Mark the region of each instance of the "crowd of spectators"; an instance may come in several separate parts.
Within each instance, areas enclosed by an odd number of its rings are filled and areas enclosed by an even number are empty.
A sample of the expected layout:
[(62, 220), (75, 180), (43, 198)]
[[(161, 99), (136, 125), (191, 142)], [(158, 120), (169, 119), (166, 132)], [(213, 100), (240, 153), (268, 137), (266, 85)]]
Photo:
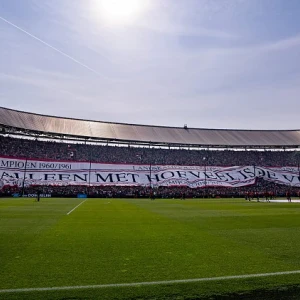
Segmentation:
[(83, 144), (70, 144), (61, 142), (45, 141), (22, 139), (0, 136), (0, 155), (23, 158), (76, 161), (89, 161), (107, 163), (125, 163), (144, 164), (199, 165), (222, 166), (240, 166), (247, 165), (270, 166), (278, 167), (283, 166), (299, 166), (300, 160), (300, 151), (256, 151), (252, 150), (248, 151), (244, 150), (204, 150), (172, 149), (144, 148), (124, 146), (110, 146)]
[[(0, 134), (0, 155), (20, 158), (43, 159), (67, 161), (88, 161), (110, 163), (159, 164), (184, 165), (231, 166), (236, 165), (240, 166), (245, 165), (268, 166), (299, 166), (300, 158), (300, 151), (278, 151), (206, 150), (166, 149), (151, 148), (147, 147), (143, 148), (134, 147), (93, 145), (87, 144), (70, 144), (61, 142), (20, 139), (2, 136)], [(154, 193), (157, 198), (179, 198), (183, 195), (188, 198), (223, 197), (244, 197), (244, 195), (259, 195), (261, 198), (267, 191), (275, 195), (284, 196), (288, 192), (295, 196), (298, 195), (299, 188), (281, 185), (263, 180), (258, 178), (255, 185), (237, 188), (213, 187), (208, 187), (193, 189), (185, 187), (161, 187), (153, 189)], [(0, 191), (0, 195), (4, 196), (11, 195), (15, 193), (24, 194), (30, 194), (35, 193), (41, 188), (43, 193), (55, 196), (73, 197), (80, 193), (88, 194), (91, 197), (141, 197), (145, 198), (149, 197), (151, 191), (149, 187), (111, 186), (74, 186), (32, 186), (23, 188), (15, 186), (6, 186)]]
[(215, 187), (198, 188), (194, 189), (186, 187), (162, 187), (154, 188), (138, 186), (78, 186), (74, 185), (64, 186), (32, 186), (23, 188), (16, 186), (5, 186), (0, 192), (0, 196), (10, 196), (14, 194), (25, 195), (32, 195), (37, 194), (38, 190), (42, 194), (48, 194), (52, 197), (75, 197), (79, 194), (85, 194), (89, 197), (102, 198), (149, 198), (153, 193), (156, 198), (182, 198), (184, 195), (184, 198), (242, 198), (248, 196), (264, 198), (266, 194), (276, 197), (285, 197), (288, 192), (294, 197), (299, 197), (300, 193), (299, 188), (285, 185), (281, 185), (273, 182), (264, 181), (263, 179), (257, 179), (256, 184), (237, 188)]

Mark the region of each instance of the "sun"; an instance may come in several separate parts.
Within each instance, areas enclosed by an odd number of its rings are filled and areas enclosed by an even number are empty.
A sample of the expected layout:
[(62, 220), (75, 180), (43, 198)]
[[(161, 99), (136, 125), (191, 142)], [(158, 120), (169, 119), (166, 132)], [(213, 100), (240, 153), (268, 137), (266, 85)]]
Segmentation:
[(138, 18), (143, 10), (145, 6), (145, 0), (98, 0), (97, 6), (97, 10), (98, 10), (101, 16), (106, 22), (113, 23), (127, 23), (132, 22)]

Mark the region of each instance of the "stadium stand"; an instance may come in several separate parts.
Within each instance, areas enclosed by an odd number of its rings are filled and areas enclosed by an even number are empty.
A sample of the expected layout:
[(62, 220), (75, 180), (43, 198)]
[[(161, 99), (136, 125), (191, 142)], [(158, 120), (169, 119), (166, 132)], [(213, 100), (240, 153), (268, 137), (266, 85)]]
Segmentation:
[(5, 137), (0, 135), (0, 154), (6, 156), (36, 159), (43, 159), (87, 161), (91, 160), (95, 162), (110, 163), (130, 163), (187, 165), (203, 165), (203, 159), (205, 156), (207, 165), (217, 166), (252, 165), (260, 165), (277, 167), (278, 166), (297, 166), (300, 161), (300, 155), (299, 151), (256, 151), (252, 150), (248, 151), (224, 150), (198, 150), (176, 149), (160, 149), (144, 147), (140, 148), (135, 147), (91, 145), (81, 144), (72, 144), (49, 141), (51, 142)]
[[(91, 162), (133, 164), (203, 166), (204, 162), (207, 166), (232, 166), (299, 167), (300, 162), (300, 153), (297, 149), (300, 144), (300, 130), (276, 130), (268, 131), (200, 129), (177, 128), (111, 123), (71, 119), (33, 114), (4, 108), (0, 108), (0, 156), (5, 157), (31, 159), (45, 159), (63, 161)], [(156, 196), (160, 198), (169, 198), (182, 197), (183, 193), (187, 197), (240, 197), (248, 194), (253, 196), (257, 194), (262, 197), (268, 192), (277, 195), (285, 195), (288, 190), (296, 197), (300, 188), (282, 185), (257, 178), (255, 185), (237, 188), (213, 187), (208, 187), (192, 189), (185, 187), (159, 187), (156, 191)], [(43, 192), (58, 196), (75, 196), (79, 193), (87, 193), (92, 197), (149, 197), (149, 187), (107, 186), (103, 187), (95, 186), (74, 186), (43, 186)], [(0, 192), (0, 196), (23, 192), (25, 187), (15, 186), (4, 186)], [(40, 188), (37, 186), (25, 186), (26, 194), (34, 193)], [(224, 150), (218, 147), (227, 147)]]

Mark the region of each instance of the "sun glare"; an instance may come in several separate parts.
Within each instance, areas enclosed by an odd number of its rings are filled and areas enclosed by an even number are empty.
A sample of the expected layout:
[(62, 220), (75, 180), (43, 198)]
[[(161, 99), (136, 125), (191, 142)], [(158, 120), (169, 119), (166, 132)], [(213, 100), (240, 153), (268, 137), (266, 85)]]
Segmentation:
[(100, 12), (102, 18), (106, 21), (112, 23), (126, 23), (134, 21), (140, 14), (143, 9), (145, 4), (145, 0), (98, 0), (98, 8), (97, 8)]

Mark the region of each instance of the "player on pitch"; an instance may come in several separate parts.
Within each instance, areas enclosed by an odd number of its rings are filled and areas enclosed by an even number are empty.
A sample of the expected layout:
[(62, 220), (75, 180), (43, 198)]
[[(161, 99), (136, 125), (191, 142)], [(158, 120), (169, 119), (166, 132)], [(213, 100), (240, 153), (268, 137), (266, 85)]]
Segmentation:
[(37, 192), (37, 202), (40, 202), (40, 196), (41, 194), (39, 189)]

